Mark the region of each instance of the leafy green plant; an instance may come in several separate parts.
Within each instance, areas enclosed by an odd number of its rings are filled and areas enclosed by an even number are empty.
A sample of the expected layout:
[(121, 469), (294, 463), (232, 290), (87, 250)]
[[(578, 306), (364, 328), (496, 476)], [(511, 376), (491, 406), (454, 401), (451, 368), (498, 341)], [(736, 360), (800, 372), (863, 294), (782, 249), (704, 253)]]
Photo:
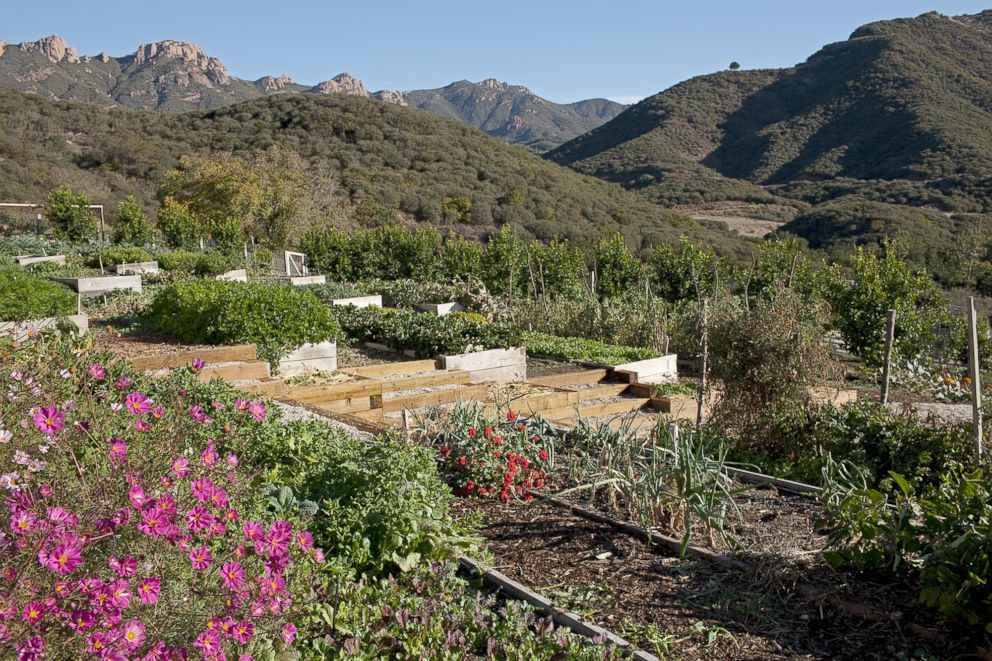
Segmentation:
[(76, 297), (69, 289), (62, 285), (15, 268), (0, 268), (0, 321), (21, 321), (72, 315), (76, 309)]
[(88, 266), (94, 268), (99, 266), (102, 259), (102, 264), (104, 268), (111, 268), (119, 264), (153, 261), (154, 257), (148, 252), (142, 248), (131, 246), (114, 246), (102, 249), (96, 255), (91, 255), (87, 262)]
[(181, 249), (193, 249), (197, 247), (198, 241), (204, 234), (204, 230), (200, 221), (193, 215), (188, 206), (171, 198), (167, 197), (157, 210), (158, 226), (166, 241), (171, 247)]
[(154, 236), (154, 230), (149, 219), (134, 196), (130, 196), (125, 200), (119, 202), (117, 210), (117, 221), (115, 225), (112, 239), (114, 243), (141, 246), (149, 244)]
[(90, 200), (84, 193), (76, 194), (66, 186), (60, 186), (49, 195), (47, 206), (46, 215), (55, 227), (55, 233), (59, 238), (78, 241), (93, 239), (97, 233), (98, 228), (96, 220), (89, 208)]
[(336, 338), (340, 328), (327, 308), (313, 294), (285, 285), (270, 286), (252, 283), (240, 283), (209, 280), (170, 283), (159, 291), (146, 314), (147, 321), (160, 331), (192, 342), (212, 344), (256, 343), (260, 357), (274, 364), (283, 356), (305, 343), (317, 343)]
[(561, 337), (535, 332), (524, 332), (522, 336), (523, 342), (531, 353), (549, 356), (566, 360), (576, 360), (615, 365), (658, 357), (660, 353), (649, 349), (634, 347), (615, 346), (598, 341), (572, 337)]

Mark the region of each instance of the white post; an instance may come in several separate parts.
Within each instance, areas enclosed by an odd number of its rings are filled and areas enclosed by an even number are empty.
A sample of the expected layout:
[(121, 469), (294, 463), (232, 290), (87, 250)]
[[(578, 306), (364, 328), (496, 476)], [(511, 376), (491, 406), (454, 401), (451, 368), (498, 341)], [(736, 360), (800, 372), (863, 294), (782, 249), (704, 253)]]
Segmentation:
[(698, 394), (698, 403), (696, 425), (697, 430), (701, 427), (704, 419), (704, 412), (707, 383), (708, 359), (708, 301), (704, 299), (701, 306), (702, 320), (701, 359), (701, 375)]
[(891, 360), (894, 342), (895, 323), (896, 317), (896, 310), (890, 309), (888, 312), (888, 318), (886, 332), (886, 337), (880, 399), (882, 405), (887, 404), (889, 395), (889, 389), (891, 365)]
[(983, 454), (983, 442), (981, 388), (980, 358), (978, 350), (977, 317), (974, 298), (972, 296), (969, 300), (968, 315), (969, 363), (972, 391), (973, 419), (973, 434), (977, 456), (981, 458)]

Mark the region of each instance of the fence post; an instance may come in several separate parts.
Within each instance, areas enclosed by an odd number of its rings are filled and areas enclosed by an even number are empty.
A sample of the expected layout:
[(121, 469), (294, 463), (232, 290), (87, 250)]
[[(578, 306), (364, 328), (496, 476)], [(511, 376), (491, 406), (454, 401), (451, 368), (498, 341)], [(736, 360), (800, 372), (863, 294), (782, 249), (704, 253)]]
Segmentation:
[(889, 309), (887, 322), (885, 348), (880, 400), (883, 405), (888, 403), (891, 366), (891, 360), (894, 341), (896, 314), (896, 309)]
[(973, 421), (973, 434), (977, 456), (981, 458), (983, 454), (982, 403), (980, 360), (978, 349), (977, 316), (974, 297), (970, 297), (969, 301), (968, 314), (968, 337), (969, 343), (968, 347), (969, 363), (972, 391)]
[(701, 306), (702, 322), (701, 353), (701, 376), (698, 397), (696, 426), (698, 430), (701, 427), (704, 415), (705, 397), (707, 385), (708, 355), (708, 301), (704, 299)]

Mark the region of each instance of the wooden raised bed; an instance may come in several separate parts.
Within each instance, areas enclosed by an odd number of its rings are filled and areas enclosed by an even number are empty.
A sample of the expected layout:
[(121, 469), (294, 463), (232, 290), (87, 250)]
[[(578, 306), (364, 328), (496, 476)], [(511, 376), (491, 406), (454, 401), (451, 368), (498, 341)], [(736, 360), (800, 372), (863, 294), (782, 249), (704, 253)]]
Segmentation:
[(150, 273), (158, 273), (160, 269), (157, 261), (148, 261), (150, 262), (127, 263), (117, 264), (115, 267), (115, 273), (119, 275)]
[(350, 305), (359, 308), (374, 306), (382, 307), (382, 295), (371, 295), (333, 299), (331, 304), (339, 306)]
[(518, 347), (506, 349), (494, 349), (471, 353), (441, 356), (438, 361), (443, 369), (465, 371), (471, 374), (471, 383), (526, 381), (526, 347)]
[(306, 276), (292, 276), (288, 278), (290, 284), (294, 286), (303, 286), (317, 284), (326, 284), (326, 275), (308, 275)]
[(76, 278), (54, 277), (50, 279), (68, 286), (75, 291), (82, 295), (98, 295), (121, 289), (142, 292), (142, 284), (141, 277), (137, 275), (129, 276), (100, 276)]
[(44, 263), (49, 262), (64, 265), (66, 259), (64, 255), (54, 255), (50, 256), (19, 256), (14, 259), (19, 266), (26, 266), (37, 263)]
[(215, 279), (223, 281), (244, 282), (248, 281), (247, 269), (235, 269), (216, 276)]
[(632, 383), (641, 383), (652, 384), (674, 382), (678, 377), (677, 364), (677, 356), (673, 354), (669, 354), (660, 357), (618, 365), (613, 368), (616, 378)]
[(327, 341), (315, 344), (306, 344), (296, 349), (286, 356), (280, 359), (278, 366), (279, 374), (290, 375), (309, 370), (314, 371), (335, 371), (337, 367), (337, 344), (333, 341)]
[(41, 319), (24, 321), (12, 321), (0, 322), (0, 336), (12, 336), (16, 339), (20, 340), (27, 337), (29, 327), (38, 330), (58, 327), (60, 322), (66, 321), (75, 325), (78, 329), (80, 334), (85, 334), (88, 330), (88, 316), (84, 314), (79, 314), (62, 317), (50, 317)]

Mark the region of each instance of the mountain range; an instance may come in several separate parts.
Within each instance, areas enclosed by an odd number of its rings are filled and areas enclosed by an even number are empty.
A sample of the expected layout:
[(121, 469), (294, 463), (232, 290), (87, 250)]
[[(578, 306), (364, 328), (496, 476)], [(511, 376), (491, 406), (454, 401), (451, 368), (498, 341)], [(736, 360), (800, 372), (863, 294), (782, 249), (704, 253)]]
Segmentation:
[(0, 41), (0, 85), (52, 99), (84, 101), (97, 104), (176, 113), (212, 108), (279, 93), (344, 94), (375, 98), (389, 103), (412, 106), (447, 117), (464, 121), (495, 137), (539, 151), (550, 149), (615, 117), (625, 106), (605, 99), (594, 99), (561, 105), (539, 97), (526, 88), (489, 79), (476, 83), (463, 80), (439, 89), (404, 91), (381, 90), (370, 94), (363, 82), (345, 72), (311, 87), (297, 83), (287, 76), (267, 76), (250, 82), (230, 74), (224, 64), (194, 44), (171, 40), (141, 45), (134, 53), (117, 58), (104, 53), (94, 56), (81, 56), (61, 36), (52, 35), (31, 43), (7, 44)]

